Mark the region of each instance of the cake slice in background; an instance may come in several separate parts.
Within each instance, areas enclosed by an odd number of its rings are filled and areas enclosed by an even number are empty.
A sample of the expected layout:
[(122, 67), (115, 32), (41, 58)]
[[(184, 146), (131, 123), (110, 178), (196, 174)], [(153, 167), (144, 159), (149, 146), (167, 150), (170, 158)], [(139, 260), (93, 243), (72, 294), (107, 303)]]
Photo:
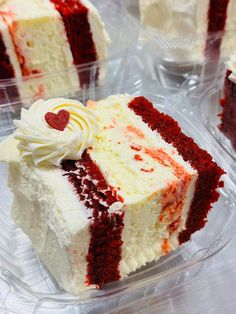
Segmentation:
[[(234, 34), (236, 30), (236, 2), (233, 0), (203, 0), (199, 1), (195, 0), (186, 1), (180, 0), (139, 0), (140, 14), (142, 23), (147, 26), (151, 26), (168, 38), (173, 38), (180, 39), (175, 41), (176, 49), (169, 49), (168, 54), (177, 62), (186, 62), (193, 61), (197, 63), (202, 63), (207, 56), (210, 60), (219, 58), (220, 54), (226, 54), (234, 48)], [(193, 44), (188, 39), (192, 37)], [(167, 41), (167, 47), (170, 47)], [(183, 47), (181, 50), (181, 42)]]
[(227, 68), (226, 75), (224, 83), (224, 91), (223, 108), (223, 112), (221, 116), (222, 119), (220, 127), (221, 131), (229, 138), (234, 148), (236, 148), (236, 55), (235, 53), (231, 55), (230, 59), (227, 63)]
[[(0, 3), (0, 79), (8, 79), (15, 78), (19, 95), (22, 100), (29, 98), (34, 100), (38, 98), (70, 94), (73, 94), (83, 86), (102, 78), (104, 70), (103, 68), (94, 70), (90, 67), (87, 71), (80, 72), (78, 76), (76, 66), (101, 60), (107, 58), (107, 49), (109, 39), (97, 10), (88, 0), (11, 0), (6, 0)], [(34, 78), (30, 78), (33, 74)]]
[(34, 248), (48, 269), (54, 275), (61, 287), (75, 294), (90, 287), (101, 287), (106, 283), (126, 278), (130, 273), (172, 251), (191, 238), (192, 234), (204, 227), (210, 209), (219, 196), (217, 188), (222, 185), (220, 178), (223, 173), (207, 152), (203, 150), (190, 138), (183, 134), (177, 122), (167, 115), (156, 110), (146, 98), (127, 95), (116, 95), (97, 102), (89, 101), (86, 109), (80, 102), (64, 99), (40, 100), (32, 105), (29, 110), (23, 109), (20, 121), (15, 122), (17, 129), (14, 135), (4, 141), (0, 146), (0, 160), (9, 162), (9, 184), (14, 196), (12, 215), (15, 221), (31, 239)]

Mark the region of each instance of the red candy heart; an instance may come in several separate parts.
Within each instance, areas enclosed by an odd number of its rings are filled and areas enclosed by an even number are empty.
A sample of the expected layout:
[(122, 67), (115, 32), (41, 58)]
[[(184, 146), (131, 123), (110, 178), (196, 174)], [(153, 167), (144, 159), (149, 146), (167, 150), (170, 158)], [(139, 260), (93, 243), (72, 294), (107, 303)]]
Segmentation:
[(45, 119), (48, 124), (49, 125), (53, 128), (58, 130), (60, 131), (64, 131), (69, 121), (70, 117), (70, 113), (66, 110), (61, 109), (57, 114), (51, 112), (47, 112), (45, 115)]

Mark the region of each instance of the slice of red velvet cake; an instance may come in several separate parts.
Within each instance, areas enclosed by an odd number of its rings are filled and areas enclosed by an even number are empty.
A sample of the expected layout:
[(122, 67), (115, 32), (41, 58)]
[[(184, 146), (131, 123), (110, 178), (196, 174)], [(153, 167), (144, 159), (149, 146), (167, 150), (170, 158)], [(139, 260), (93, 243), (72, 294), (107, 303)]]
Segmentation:
[(228, 64), (228, 71), (227, 69), (224, 85), (224, 100), (223, 105), (222, 122), (220, 126), (221, 131), (229, 138), (235, 149), (236, 147), (236, 87), (235, 62), (235, 56), (234, 54), (231, 58), (230, 62)]
[(22, 99), (37, 99), (41, 97), (49, 97), (68, 94), (73, 94), (83, 86), (101, 79), (104, 74), (104, 68), (94, 69), (90, 66), (82, 71), (76, 71), (78, 66), (107, 58), (107, 49), (109, 39), (97, 10), (88, 0), (5, 0), (0, 2), (0, 79), (8, 79), (15, 78), (19, 94)]
[[(182, 62), (190, 61), (199, 62), (203, 62), (206, 56), (209, 60), (218, 59), (221, 53), (225, 54), (234, 49), (235, 44), (233, 35), (236, 29), (235, 23), (236, 5), (235, 0), (188, 0), (190, 1), (176, 0), (167, 1), (165, 0), (139, 0), (140, 12), (142, 22), (146, 25), (158, 30), (162, 34), (170, 38), (180, 39), (174, 41), (175, 48), (172, 52), (166, 49), (167, 53), (177, 61)], [(170, 45), (166, 43), (167, 47)]]
[(157, 260), (190, 239), (191, 235), (205, 225), (208, 212), (219, 196), (217, 188), (222, 185), (220, 178), (223, 173), (207, 152), (203, 150), (190, 138), (183, 134), (177, 122), (169, 116), (154, 109), (152, 103), (143, 97), (135, 97), (128, 95), (116, 95), (97, 102), (89, 101), (86, 108), (80, 102), (64, 99), (53, 99), (34, 103), (29, 110), (23, 109), (20, 121), (15, 122), (17, 129), (14, 135), (0, 145), (0, 159), (9, 163), (9, 183), (14, 195), (12, 214), (15, 221), (31, 239), (34, 248), (44, 263), (64, 289), (76, 293), (93, 286), (100, 287), (106, 283), (124, 278), (131, 272), (150, 262)]

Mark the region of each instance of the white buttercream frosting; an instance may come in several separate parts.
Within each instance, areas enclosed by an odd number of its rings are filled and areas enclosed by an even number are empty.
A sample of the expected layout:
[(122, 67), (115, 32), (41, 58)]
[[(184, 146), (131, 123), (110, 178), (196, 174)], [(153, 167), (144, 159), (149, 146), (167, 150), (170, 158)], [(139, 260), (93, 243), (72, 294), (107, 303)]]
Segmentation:
[(229, 75), (229, 79), (233, 82), (236, 83), (236, 50), (230, 57), (229, 61), (227, 62), (226, 63), (227, 67), (231, 72), (230, 77)]
[[(59, 98), (47, 100), (38, 100), (28, 109), (22, 109), (21, 114), (21, 120), (15, 120), (14, 122), (17, 129), (14, 136), (19, 142), (18, 147), (23, 158), (28, 161), (32, 161), (35, 166), (43, 166), (52, 165), (59, 166), (62, 160), (69, 159), (76, 160), (80, 159), (83, 152), (87, 148), (92, 144), (94, 137), (98, 130), (97, 118), (91, 110), (78, 101), (74, 100)], [(70, 119), (63, 132), (51, 127), (45, 120), (45, 114), (49, 112), (56, 113), (63, 109), (70, 113)]]

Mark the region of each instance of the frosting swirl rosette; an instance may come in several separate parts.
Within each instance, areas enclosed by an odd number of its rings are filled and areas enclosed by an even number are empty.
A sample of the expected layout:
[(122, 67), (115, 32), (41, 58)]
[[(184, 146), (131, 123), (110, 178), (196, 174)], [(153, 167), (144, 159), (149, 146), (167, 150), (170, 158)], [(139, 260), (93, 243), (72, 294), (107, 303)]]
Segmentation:
[(52, 165), (59, 166), (62, 160), (68, 159), (75, 160), (81, 159), (82, 152), (92, 144), (95, 135), (98, 131), (98, 127), (97, 118), (91, 110), (78, 101), (74, 100), (58, 98), (47, 100), (38, 100), (28, 109), (22, 109), (21, 114), (21, 120), (15, 120), (14, 122), (17, 129), (13, 135), (19, 142), (18, 147), (24, 160), (33, 162), (35, 166), (45, 166)]

